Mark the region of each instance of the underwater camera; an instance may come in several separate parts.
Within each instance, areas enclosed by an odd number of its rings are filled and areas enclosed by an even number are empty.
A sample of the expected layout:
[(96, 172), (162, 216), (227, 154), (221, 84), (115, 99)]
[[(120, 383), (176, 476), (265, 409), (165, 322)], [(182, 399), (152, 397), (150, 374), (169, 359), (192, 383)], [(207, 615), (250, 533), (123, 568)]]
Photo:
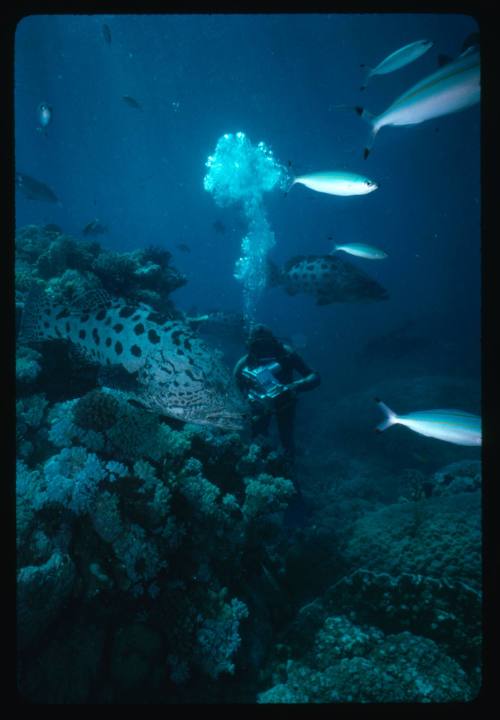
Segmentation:
[(244, 367), (242, 374), (251, 381), (252, 386), (249, 392), (249, 399), (263, 401), (276, 398), (286, 391), (286, 386), (281, 384), (273, 374), (281, 368), (278, 362), (273, 361), (255, 368)]

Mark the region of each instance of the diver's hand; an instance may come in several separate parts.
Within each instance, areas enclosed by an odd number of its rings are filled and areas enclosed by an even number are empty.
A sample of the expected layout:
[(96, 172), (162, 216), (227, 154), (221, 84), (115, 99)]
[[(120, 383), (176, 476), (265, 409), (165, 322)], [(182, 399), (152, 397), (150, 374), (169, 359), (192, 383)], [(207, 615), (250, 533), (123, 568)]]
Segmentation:
[(293, 400), (297, 397), (298, 391), (296, 384), (293, 382), (284, 386), (284, 391), (280, 394), (279, 399), (289, 401)]

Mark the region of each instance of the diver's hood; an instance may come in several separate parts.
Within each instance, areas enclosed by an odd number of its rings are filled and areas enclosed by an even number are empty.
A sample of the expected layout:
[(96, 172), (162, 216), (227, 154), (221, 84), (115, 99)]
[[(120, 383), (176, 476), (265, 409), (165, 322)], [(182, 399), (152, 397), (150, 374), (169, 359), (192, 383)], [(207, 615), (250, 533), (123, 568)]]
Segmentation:
[(247, 346), (251, 354), (256, 358), (273, 357), (281, 348), (281, 344), (274, 336), (271, 330), (266, 325), (256, 325), (252, 330), (247, 341)]

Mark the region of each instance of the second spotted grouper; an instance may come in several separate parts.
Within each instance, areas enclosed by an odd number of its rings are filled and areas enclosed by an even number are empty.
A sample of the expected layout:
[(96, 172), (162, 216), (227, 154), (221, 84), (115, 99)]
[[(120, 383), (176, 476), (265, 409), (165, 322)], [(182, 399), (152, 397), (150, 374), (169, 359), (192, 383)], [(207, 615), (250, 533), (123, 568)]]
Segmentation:
[(363, 302), (378, 301), (388, 299), (388, 291), (374, 279), (351, 263), (333, 255), (325, 255), (319, 256), (311, 255), (294, 257), (287, 262), (282, 269), (278, 269), (274, 264), (270, 264), (269, 284), (272, 286), (281, 285), (290, 296), (299, 293), (310, 294), (314, 296), (318, 305), (323, 305), (340, 302)]
[(53, 305), (44, 291), (37, 288), (29, 292), (24, 308), (19, 342), (37, 342), (53, 339), (67, 340), (91, 361), (120, 370), (128, 377), (126, 396), (139, 402), (147, 409), (188, 422), (239, 430), (243, 425), (243, 415), (230, 372), (221, 361), (220, 353), (207, 345), (185, 324), (179, 320), (162, 317), (150, 307), (143, 304), (134, 306), (121, 299), (111, 300), (103, 290), (90, 291), (80, 300), (71, 306)]

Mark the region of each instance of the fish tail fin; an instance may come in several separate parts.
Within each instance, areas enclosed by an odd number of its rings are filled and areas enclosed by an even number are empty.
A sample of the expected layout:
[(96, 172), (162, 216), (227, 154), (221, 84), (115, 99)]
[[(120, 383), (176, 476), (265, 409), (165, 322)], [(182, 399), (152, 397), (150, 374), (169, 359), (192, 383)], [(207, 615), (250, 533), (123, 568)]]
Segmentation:
[(374, 398), (380, 408), (387, 417), (375, 428), (376, 432), (381, 432), (385, 430), (390, 427), (398, 421), (398, 416), (384, 403), (378, 398)]
[(369, 140), (367, 144), (364, 149), (364, 153), (363, 154), (365, 160), (370, 153), (374, 143), (375, 137), (378, 132), (380, 128), (374, 126), (373, 120), (374, 122), (375, 115), (367, 110), (361, 106), (355, 106), (354, 108), (357, 113), (361, 118), (370, 123), (371, 127), (371, 132)]
[(332, 255), (337, 252), (338, 248), (338, 246), (335, 242), (333, 236), (328, 236), (328, 238), (327, 239), (332, 242), (332, 248), (329, 253), (329, 255)]
[(372, 69), (370, 66), (362, 64), (360, 67), (368, 69), (363, 83), (360, 87), (361, 92), (362, 91), (366, 89), (368, 85), (370, 79), (372, 75)]
[(374, 113), (372, 113), (361, 106), (354, 106), (354, 109), (359, 116), (363, 119), (370, 123), (371, 123), (374, 117)]
[(28, 293), (23, 308), (19, 333), (17, 338), (20, 343), (24, 343), (39, 342), (44, 339), (45, 335), (43, 331), (43, 315), (45, 309), (51, 307), (51, 303), (45, 292), (41, 287), (37, 285), (32, 288)]
[(375, 140), (375, 138), (378, 132), (378, 129), (372, 128), (367, 144), (364, 149), (363, 153), (363, 157), (366, 161), (373, 147)]
[(292, 176), (293, 177), (288, 177), (286, 181), (285, 181), (287, 184), (284, 191), (284, 196), (286, 197), (292, 188), (296, 181), (296, 178)]

